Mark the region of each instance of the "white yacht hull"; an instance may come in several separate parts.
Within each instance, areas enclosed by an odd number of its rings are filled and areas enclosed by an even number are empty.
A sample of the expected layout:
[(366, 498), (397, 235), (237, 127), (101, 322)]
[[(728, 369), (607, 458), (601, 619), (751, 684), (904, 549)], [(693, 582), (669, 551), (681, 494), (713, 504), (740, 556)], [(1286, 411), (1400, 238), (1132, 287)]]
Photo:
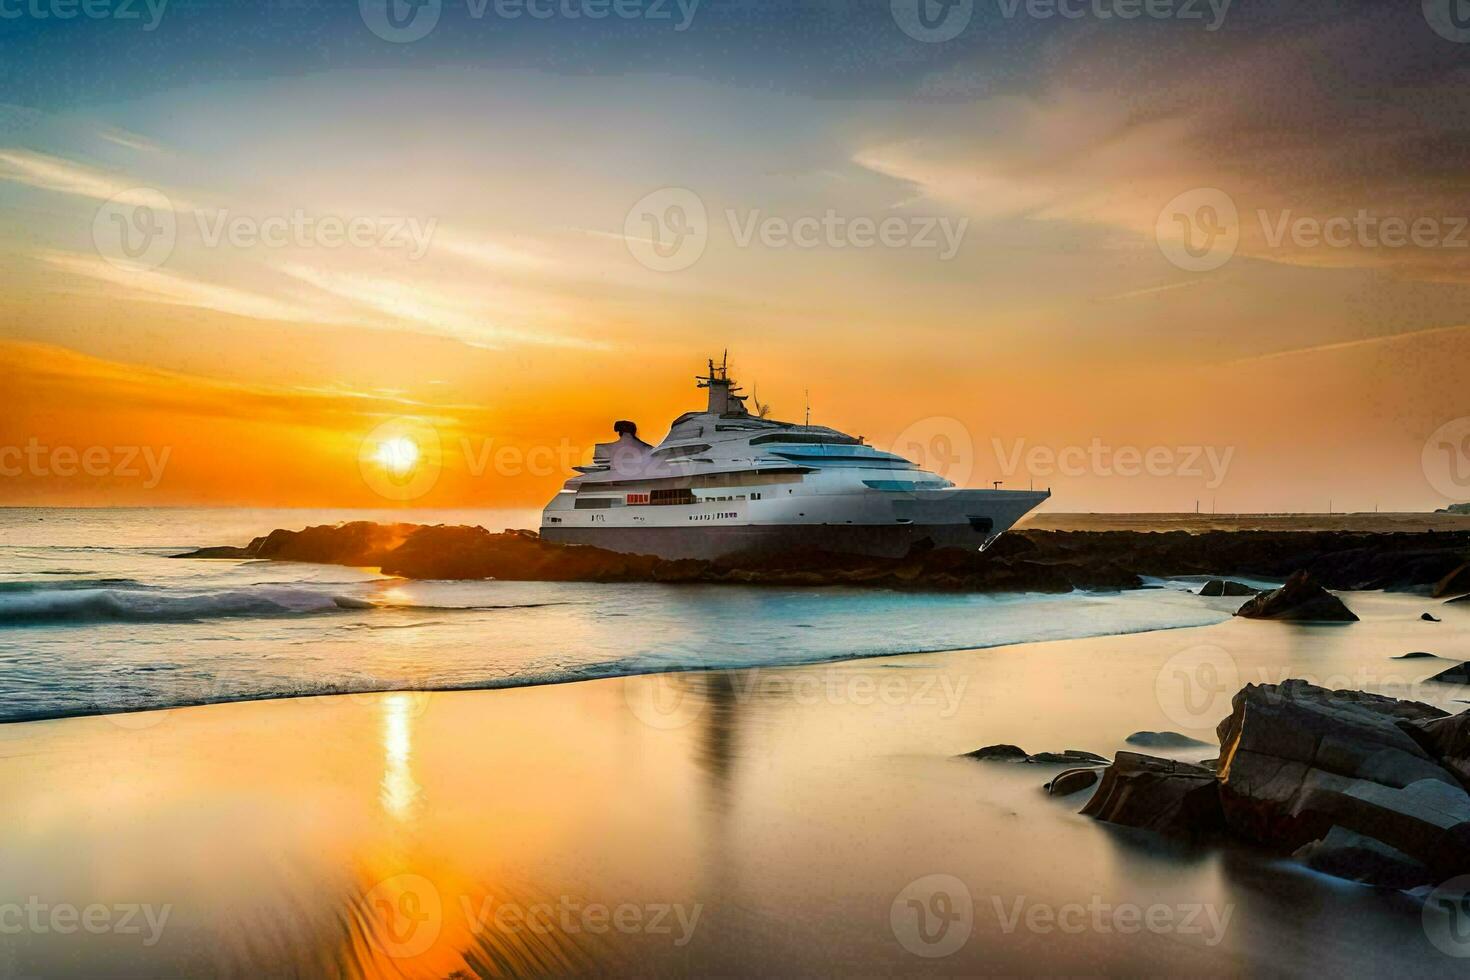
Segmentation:
[(848, 494), (806, 495), (766, 500), (722, 500), (670, 506), (617, 507), (601, 510), (577, 510), (567, 501), (553, 501), (543, 516), (541, 535), (550, 542), (593, 546), (612, 551), (674, 559), (715, 559), (732, 555), (814, 550), (843, 554), (896, 558), (932, 548), (982, 549), (1050, 495), (1046, 492), (948, 489), (907, 493), (865, 492)]

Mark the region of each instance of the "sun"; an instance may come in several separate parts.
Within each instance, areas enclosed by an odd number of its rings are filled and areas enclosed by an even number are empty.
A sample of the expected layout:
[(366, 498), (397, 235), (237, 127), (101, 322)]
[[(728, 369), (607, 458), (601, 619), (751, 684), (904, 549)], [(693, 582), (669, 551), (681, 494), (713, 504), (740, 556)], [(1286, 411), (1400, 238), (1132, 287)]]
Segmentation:
[(381, 442), (373, 458), (392, 474), (402, 475), (412, 471), (419, 459), (420, 454), (418, 446), (412, 439), (405, 437), (394, 437)]

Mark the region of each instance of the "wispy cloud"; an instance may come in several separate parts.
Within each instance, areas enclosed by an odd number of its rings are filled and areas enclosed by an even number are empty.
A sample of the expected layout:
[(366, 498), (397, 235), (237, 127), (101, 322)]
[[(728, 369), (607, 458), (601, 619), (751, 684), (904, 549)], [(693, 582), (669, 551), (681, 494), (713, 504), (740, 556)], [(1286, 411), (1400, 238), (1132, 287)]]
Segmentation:
[(296, 263), (284, 263), (278, 269), (285, 274), (353, 304), (406, 324), (411, 324), (474, 346), (492, 349), (524, 344), (580, 347), (598, 347), (596, 343), (544, 331), (509, 327), (497, 322), (495, 314), (461, 296), (423, 282), (405, 282), (378, 275), (336, 272)]
[[(0, 149), (0, 178), (44, 190), (102, 201), (117, 199), (129, 204), (129, 196), (141, 188), (151, 192), (148, 197), (139, 197), (135, 203), (150, 203), (160, 190), (146, 187), (140, 180), (100, 170), (62, 158), (20, 149)], [(175, 192), (168, 192), (167, 197), (176, 209), (194, 206)]]

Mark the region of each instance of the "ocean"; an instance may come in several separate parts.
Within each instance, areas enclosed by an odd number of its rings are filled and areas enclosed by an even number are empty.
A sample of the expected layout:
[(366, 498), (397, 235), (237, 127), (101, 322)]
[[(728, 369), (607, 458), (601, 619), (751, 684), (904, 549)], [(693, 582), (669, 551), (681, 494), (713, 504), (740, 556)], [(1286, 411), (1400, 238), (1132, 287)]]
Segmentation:
[(0, 722), (117, 713), (228, 701), (409, 689), (445, 690), (521, 686), (673, 670), (775, 666), (1208, 625), (1228, 618), (1236, 600), (1205, 600), (1192, 593), (1199, 581), (1153, 582), (1154, 588), (1120, 593), (975, 595), (846, 588), (403, 580), (365, 569), (265, 561), (179, 560), (170, 556), (205, 545), (240, 544), (271, 530), (350, 520), (480, 524), (493, 530), (534, 525), (533, 511), (332, 511), (210, 508), (69, 509), (0, 509)]

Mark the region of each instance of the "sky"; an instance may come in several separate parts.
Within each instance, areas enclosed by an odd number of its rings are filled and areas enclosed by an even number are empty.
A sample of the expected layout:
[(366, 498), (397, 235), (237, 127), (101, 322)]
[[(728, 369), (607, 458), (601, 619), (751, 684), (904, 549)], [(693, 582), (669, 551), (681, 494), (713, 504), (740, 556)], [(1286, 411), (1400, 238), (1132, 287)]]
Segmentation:
[(826, 423), (907, 455), (963, 484), (1051, 487), (1053, 512), (1427, 510), (1470, 499), (1470, 24), (1448, 0), (1393, 3), (1166, 0), (296, 0), (0, 0), (0, 504), (536, 507), (623, 417), (656, 441), (676, 414), (703, 406), (693, 375), (728, 348), (733, 374), (780, 418)]

